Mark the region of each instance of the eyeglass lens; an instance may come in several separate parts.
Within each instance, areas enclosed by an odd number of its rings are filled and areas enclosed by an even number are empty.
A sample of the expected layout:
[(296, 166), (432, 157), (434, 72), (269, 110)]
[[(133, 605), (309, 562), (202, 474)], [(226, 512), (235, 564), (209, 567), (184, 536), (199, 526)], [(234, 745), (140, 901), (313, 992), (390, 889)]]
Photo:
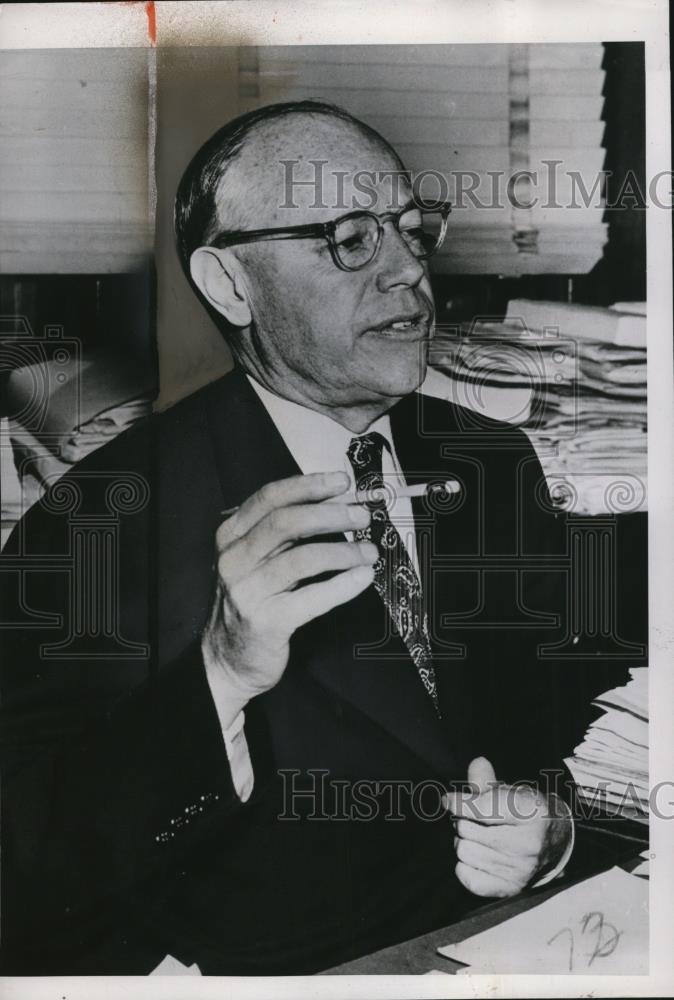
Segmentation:
[[(364, 266), (373, 258), (378, 249), (379, 227), (375, 218), (369, 214), (345, 219), (337, 225), (334, 235), (334, 249), (341, 263), (346, 267), (352, 269)], [(416, 211), (396, 220), (399, 233), (412, 253), (419, 258), (427, 258), (438, 248), (443, 224), (442, 214), (438, 212), (420, 212)]]

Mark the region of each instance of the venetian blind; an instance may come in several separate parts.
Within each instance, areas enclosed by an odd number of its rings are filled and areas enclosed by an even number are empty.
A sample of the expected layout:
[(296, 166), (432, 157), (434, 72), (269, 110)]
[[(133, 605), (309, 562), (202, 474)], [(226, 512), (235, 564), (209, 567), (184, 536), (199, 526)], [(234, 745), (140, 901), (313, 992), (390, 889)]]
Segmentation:
[[(442, 272), (516, 275), (536, 273), (585, 273), (600, 259), (606, 238), (598, 180), (604, 160), (602, 110), (602, 45), (589, 44), (248, 47), (240, 50), (240, 96), (244, 110), (275, 101), (312, 98), (336, 102), (380, 131), (400, 153), (406, 166), (418, 177), (426, 171), (420, 194), (437, 198), (443, 177), (454, 205), (447, 243), (433, 265)], [(508, 178), (519, 176), (509, 195)]]
[(3, 51), (0, 55), (0, 272), (14, 274), (123, 272), (140, 263), (151, 246), (148, 188), (148, 55), (145, 49), (96, 49), (72, 50), (55, 49)]

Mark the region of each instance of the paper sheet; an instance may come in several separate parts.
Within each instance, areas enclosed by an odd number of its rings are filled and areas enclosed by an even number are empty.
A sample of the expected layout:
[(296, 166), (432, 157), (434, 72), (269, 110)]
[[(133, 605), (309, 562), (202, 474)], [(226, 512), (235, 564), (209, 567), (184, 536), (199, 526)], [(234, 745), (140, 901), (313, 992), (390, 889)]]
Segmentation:
[(471, 966), (459, 973), (494, 974), (648, 974), (648, 882), (615, 868), (565, 890), (538, 906), (459, 943), (438, 948), (440, 954)]
[(181, 975), (201, 976), (201, 971), (196, 963), (188, 967), (182, 963), (172, 955), (167, 954), (160, 964), (149, 974), (154, 975), (170, 976)]

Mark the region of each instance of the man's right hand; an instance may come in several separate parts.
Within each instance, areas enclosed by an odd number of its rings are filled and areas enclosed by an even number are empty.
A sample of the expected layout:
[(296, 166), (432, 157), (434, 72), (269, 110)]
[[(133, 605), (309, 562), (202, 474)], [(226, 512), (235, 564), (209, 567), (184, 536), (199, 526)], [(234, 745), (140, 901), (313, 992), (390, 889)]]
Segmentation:
[[(338, 500), (351, 484), (345, 472), (296, 476), (267, 484), (244, 502), (216, 531), (217, 588), (210, 618), (201, 643), (207, 675), (223, 727), (228, 726), (251, 698), (273, 687), (280, 680), (288, 661), (290, 638), (297, 628), (358, 595), (372, 582), (378, 551), (372, 543), (342, 541), (293, 544), (302, 538), (353, 531), (369, 525), (369, 512), (363, 506)], [(328, 579), (300, 586), (302, 581), (329, 572), (337, 574)]]

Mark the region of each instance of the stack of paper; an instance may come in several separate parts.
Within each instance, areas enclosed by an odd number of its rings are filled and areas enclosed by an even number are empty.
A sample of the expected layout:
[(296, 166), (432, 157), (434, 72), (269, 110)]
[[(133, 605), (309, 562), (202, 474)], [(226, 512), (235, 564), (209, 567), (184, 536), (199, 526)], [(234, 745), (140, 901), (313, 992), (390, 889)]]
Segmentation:
[(521, 425), (531, 438), (548, 480), (560, 487), (556, 495), (574, 498), (565, 508), (579, 514), (615, 513), (618, 503), (620, 511), (646, 509), (647, 438), (645, 313), (643, 303), (621, 303), (618, 309), (519, 299), (511, 301), (504, 323), (476, 322), (452, 335), (438, 333), (429, 348), (429, 364), (447, 375), (456, 387), (453, 400), (487, 415)]
[(526, 428), (532, 419), (532, 409), (548, 386), (565, 386), (570, 392), (576, 378), (576, 362), (573, 352), (560, 351), (557, 341), (543, 336), (523, 334), (520, 329), (501, 323), (475, 322), (451, 333), (438, 331), (429, 347), (427, 379), (422, 388), (424, 392), (444, 398), (492, 418), (506, 421)]
[(648, 691), (647, 668), (632, 668), (628, 685), (610, 690), (596, 699), (594, 704), (604, 709), (603, 714), (591, 724), (583, 740), (566, 763), (578, 787), (581, 798), (609, 812), (646, 822), (648, 817)]
[(646, 348), (646, 316), (644, 303), (619, 304), (609, 308), (598, 306), (539, 300), (513, 299), (508, 304), (505, 322), (512, 324), (522, 324), (529, 330), (553, 330), (562, 337), (570, 337), (577, 341), (588, 340), (624, 347)]
[[(520, 299), (509, 302), (506, 325), (518, 324), (545, 332), (562, 345), (569, 342), (575, 347), (577, 363), (576, 379), (570, 391), (559, 378), (548, 389), (536, 425), (528, 429), (540, 455), (546, 475), (563, 476), (577, 498), (572, 510), (577, 513), (614, 513), (615, 488), (630, 492), (628, 508), (634, 510), (646, 509), (647, 440), (646, 357), (646, 320), (644, 303), (621, 303), (609, 308), (534, 301)], [(622, 492), (618, 495), (624, 501), (627, 495)]]
[(573, 473), (579, 479), (598, 474), (606, 477), (612, 474), (630, 473), (645, 482), (647, 468), (646, 349), (617, 347), (613, 345), (581, 340), (577, 342), (578, 378), (572, 392), (548, 392), (539, 426), (531, 430), (542, 450), (552, 451), (559, 460), (556, 464), (556, 471)]

